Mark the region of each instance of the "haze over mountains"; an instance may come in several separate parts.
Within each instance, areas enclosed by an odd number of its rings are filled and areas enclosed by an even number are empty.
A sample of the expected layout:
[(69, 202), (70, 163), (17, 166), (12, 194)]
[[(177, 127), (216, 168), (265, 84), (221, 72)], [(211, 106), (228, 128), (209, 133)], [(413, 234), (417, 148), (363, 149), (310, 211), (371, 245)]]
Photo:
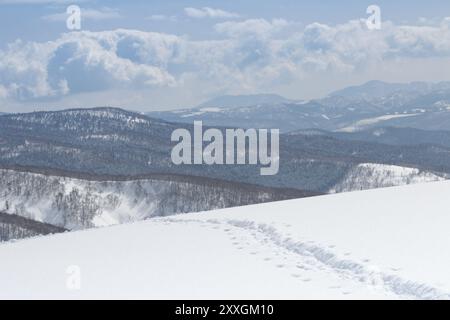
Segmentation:
[(256, 94), (254, 95), (230, 95), (220, 96), (202, 103), (199, 107), (218, 107), (225, 108), (240, 107), (244, 107), (252, 105), (263, 104), (271, 104), (288, 103), (293, 101), (276, 94)]
[(349, 98), (370, 100), (371, 99), (379, 99), (384, 97), (393, 96), (399, 97), (402, 95), (406, 96), (410, 95), (413, 96), (418, 96), (435, 92), (444, 92), (450, 90), (450, 82), (441, 82), (437, 83), (423, 82), (418, 81), (409, 83), (390, 83), (374, 80), (361, 85), (353, 86), (332, 92), (329, 96), (340, 96)]
[[(362, 85), (343, 89), (332, 93), (325, 98), (308, 101), (290, 101), (279, 97), (270, 103), (264, 103), (264, 95), (246, 96), (241, 100), (234, 97), (235, 104), (230, 103), (230, 99), (222, 98), (215, 99), (192, 109), (185, 109), (174, 111), (147, 113), (151, 116), (175, 122), (189, 123), (194, 120), (203, 120), (206, 125), (215, 126), (231, 126), (263, 128), (278, 128), (284, 132), (302, 129), (318, 128), (323, 130), (352, 132), (379, 126), (385, 126), (408, 127), (429, 130), (450, 130), (450, 82), (433, 83), (415, 82), (407, 84), (387, 83), (379, 81), (372, 81)], [(242, 101), (247, 103), (244, 107)]]

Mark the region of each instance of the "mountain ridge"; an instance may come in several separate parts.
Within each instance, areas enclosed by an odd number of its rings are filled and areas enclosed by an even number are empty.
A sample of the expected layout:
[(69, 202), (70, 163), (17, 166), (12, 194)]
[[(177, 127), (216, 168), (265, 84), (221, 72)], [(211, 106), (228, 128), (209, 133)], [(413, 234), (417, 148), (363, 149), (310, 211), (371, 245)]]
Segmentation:
[(253, 94), (251, 95), (227, 95), (219, 96), (204, 102), (197, 106), (197, 108), (214, 107), (228, 108), (239, 107), (244, 107), (252, 105), (263, 104), (272, 104), (285, 103), (293, 101), (282, 96), (277, 94)]
[(202, 120), (207, 126), (237, 126), (247, 128), (276, 128), (284, 132), (314, 128), (322, 129), (330, 131), (349, 130), (356, 131), (381, 126), (411, 127), (426, 130), (450, 130), (450, 82), (431, 83), (423, 82), (401, 83), (390, 83), (378, 81), (371, 81), (361, 85), (346, 88), (334, 92), (323, 98), (306, 101), (283, 101), (275, 103), (246, 105), (227, 108), (195, 108), (170, 111), (148, 112), (147, 115), (177, 123), (187, 123), (197, 120)]

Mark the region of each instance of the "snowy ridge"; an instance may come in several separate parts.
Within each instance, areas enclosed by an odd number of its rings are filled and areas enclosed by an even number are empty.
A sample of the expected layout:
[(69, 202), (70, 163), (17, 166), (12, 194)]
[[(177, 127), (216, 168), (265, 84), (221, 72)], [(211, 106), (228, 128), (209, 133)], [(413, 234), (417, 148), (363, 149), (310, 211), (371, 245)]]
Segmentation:
[(106, 120), (114, 120), (119, 121), (131, 127), (132, 127), (136, 124), (150, 124), (149, 119), (144, 116), (139, 116), (138, 114), (115, 108), (103, 107), (92, 109), (72, 109), (54, 112), (39, 112), (32, 114), (13, 114), (10, 118), (16, 121), (21, 121), (31, 123), (50, 124), (55, 122), (60, 117), (70, 117), (74, 118), (81, 117), (85, 117), (96, 118)]
[(441, 181), (448, 179), (448, 176), (444, 174), (439, 175), (431, 172), (425, 171), (415, 168), (411, 168), (391, 165), (368, 163), (364, 163), (358, 165), (351, 169), (339, 183), (329, 190), (330, 193), (346, 192), (371, 189), (406, 185), (411, 184), (428, 182)]

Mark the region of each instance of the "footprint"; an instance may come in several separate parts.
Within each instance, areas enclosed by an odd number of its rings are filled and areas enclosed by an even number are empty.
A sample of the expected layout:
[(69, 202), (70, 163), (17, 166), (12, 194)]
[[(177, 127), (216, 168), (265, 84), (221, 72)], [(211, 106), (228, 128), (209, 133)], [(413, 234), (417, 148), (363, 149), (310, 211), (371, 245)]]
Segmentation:
[(280, 264), (276, 266), (278, 267), (276, 268), (282, 268), (286, 267), (282, 264)]
[(291, 276), (295, 278), (299, 278), (302, 276), (298, 274), (292, 274)]
[(310, 278), (306, 278), (301, 281), (305, 282), (309, 282), (312, 280)]

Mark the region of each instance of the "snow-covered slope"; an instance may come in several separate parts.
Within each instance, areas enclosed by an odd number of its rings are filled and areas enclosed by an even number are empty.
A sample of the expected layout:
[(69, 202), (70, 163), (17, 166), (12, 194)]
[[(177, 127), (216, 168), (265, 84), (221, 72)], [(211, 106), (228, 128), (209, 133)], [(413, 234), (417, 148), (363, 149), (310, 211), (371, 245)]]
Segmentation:
[(418, 183), (438, 181), (442, 181), (448, 178), (447, 175), (443, 174), (438, 175), (427, 171), (422, 171), (416, 168), (412, 168), (397, 166), (380, 164), (364, 163), (356, 166), (349, 171), (341, 181), (330, 190), (330, 193), (346, 192), (353, 191), (387, 187), (399, 186)]
[(94, 230), (75, 232), (0, 245), (0, 298), (200, 298), (204, 299), (227, 298), (379, 298), (450, 299), (450, 266), (449, 199), (450, 182), (432, 183), (310, 198), (154, 219), (149, 221)]
[(63, 176), (0, 169), (0, 211), (11, 214), (69, 229), (80, 229), (118, 224), (143, 220), (157, 216), (166, 216), (178, 213), (194, 212), (293, 198), (302, 197), (302, 192), (294, 190), (264, 188), (196, 177), (189, 177), (152, 175), (148, 178), (110, 181), (81, 179)]

